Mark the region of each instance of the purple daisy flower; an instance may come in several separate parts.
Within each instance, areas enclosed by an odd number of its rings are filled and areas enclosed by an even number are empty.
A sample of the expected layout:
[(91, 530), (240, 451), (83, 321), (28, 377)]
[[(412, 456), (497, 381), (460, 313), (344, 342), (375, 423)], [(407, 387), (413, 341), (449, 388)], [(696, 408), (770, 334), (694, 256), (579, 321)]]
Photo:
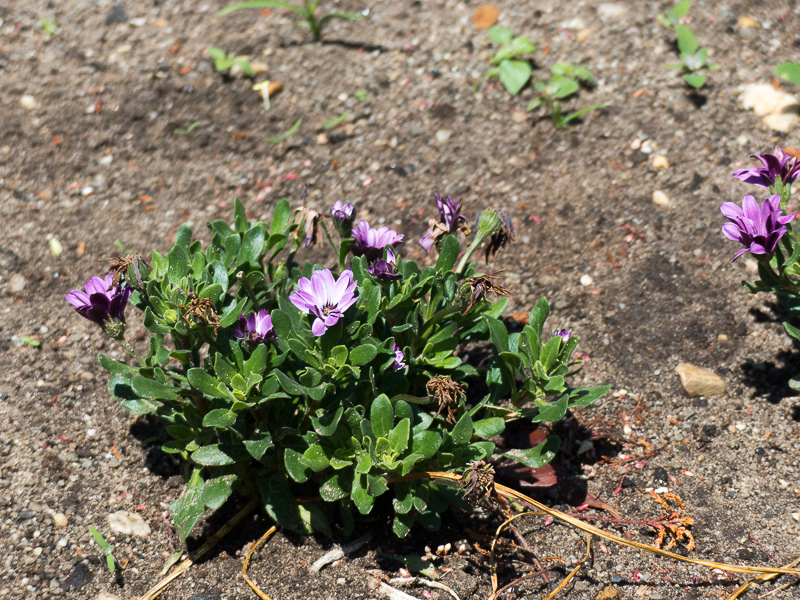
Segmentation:
[(433, 246), (438, 239), (443, 236), (450, 233), (454, 233), (461, 229), (465, 230), (466, 235), (470, 231), (468, 226), (466, 217), (460, 213), (462, 200), (453, 201), (450, 196), (443, 198), (435, 191), (434, 193), (439, 211), (439, 219), (438, 223), (435, 219), (430, 219), (428, 230), (423, 238), (418, 242), (426, 252), (430, 252)]
[(289, 297), (292, 303), (304, 314), (313, 314), (316, 318), (312, 326), (312, 335), (319, 336), (324, 334), (328, 328), (336, 324), (343, 317), (346, 310), (359, 299), (354, 294), (357, 284), (353, 277), (352, 271), (344, 270), (337, 281), (329, 269), (323, 269), (313, 272), (310, 280), (304, 277), (298, 281), (298, 287)]
[(794, 215), (783, 216), (779, 207), (780, 203), (780, 196), (776, 193), (768, 199), (763, 201), (760, 206), (752, 195), (744, 196), (741, 208), (732, 202), (726, 202), (721, 205), (720, 209), (724, 216), (730, 221), (722, 226), (722, 233), (731, 240), (739, 242), (746, 246), (734, 255), (734, 261), (747, 250), (756, 255), (772, 254), (779, 240), (789, 230), (785, 225), (794, 219)]
[(264, 308), (257, 313), (252, 311), (247, 317), (241, 315), (238, 320), (237, 326), (233, 331), (233, 335), (238, 339), (245, 339), (249, 344), (254, 345), (262, 343), (269, 339), (276, 339), (277, 335), (273, 328), (271, 317)]
[(392, 349), (395, 353), (395, 360), (389, 369), (397, 371), (403, 368), (407, 365), (404, 361), (404, 355), (402, 351), (399, 346), (395, 343), (393, 343)]
[(751, 157), (760, 160), (764, 166), (741, 169), (734, 172), (733, 176), (745, 182), (769, 189), (774, 186), (778, 177), (786, 185), (793, 183), (800, 173), (800, 160), (786, 153), (783, 149), (776, 147), (773, 154), (752, 155)]
[(396, 258), (394, 252), (387, 248), (386, 253), (386, 258), (380, 258), (368, 265), (368, 271), (372, 276), (381, 281), (393, 281), (401, 278), (401, 274), (395, 272)]
[(382, 258), (383, 250), (386, 246), (390, 245), (396, 248), (403, 240), (404, 236), (385, 226), (375, 229), (370, 227), (367, 221), (361, 219), (352, 231), (352, 236), (356, 241), (348, 246), (355, 256), (365, 256), (368, 262), (372, 262)]
[(560, 336), (562, 339), (562, 341), (566, 341), (570, 339), (573, 335), (572, 332), (567, 331), (565, 328), (561, 328), (554, 331), (552, 337)]
[(103, 278), (93, 276), (85, 285), (85, 291), (73, 290), (64, 297), (75, 308), (80, 315), (103, 327), (109, 320), (116, 320), (124, 322), (124, 311), (132, 291), (130, 287), (125, 284), (117, 285), (112, 285), (114, 275), (110, 273)]
[(355, 214), (355, 209), (352, 204), (348, 203), (343, 204), (341, 200), (337, 200), (331, 208), (331, 215), (338, 228), (349, 231), (352, 226)]

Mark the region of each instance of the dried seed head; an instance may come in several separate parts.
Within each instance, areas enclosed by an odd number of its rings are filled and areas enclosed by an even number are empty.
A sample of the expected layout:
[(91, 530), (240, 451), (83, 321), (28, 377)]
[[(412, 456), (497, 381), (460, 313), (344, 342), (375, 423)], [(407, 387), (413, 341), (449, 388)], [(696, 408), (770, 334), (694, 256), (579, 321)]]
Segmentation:
[(493, 280), (501, 277), (500, 274), (502, 271), (492, 273), (470, 278), (467, 282), (471, 289), (471, 295), (469, 303), (463, 315), (467, 314), (478, 300), (484, 299), (486, 293), (490, 292), (498, 296), (506, 297), (514, 294), (511, 291), (493, 282)]
[(461, 478), (461, 485), (465, 492), (463, 497), (471, 502), (476, 503), (483, 499), (490, 500), (495, 491), (494, 482), (494, 470), (492, 466), (481, 460), (473, 462), (465, 471)]
[(452, 380), (450, 376), (437, 376), (428, 381), (426, 386), (429, 395), (433, 397), (438, 404), (437, 416), (446, 410), (446, 421), (453, 424), (457, 421), (459, 400), (465, 395), (463, 386), (459, 383)]

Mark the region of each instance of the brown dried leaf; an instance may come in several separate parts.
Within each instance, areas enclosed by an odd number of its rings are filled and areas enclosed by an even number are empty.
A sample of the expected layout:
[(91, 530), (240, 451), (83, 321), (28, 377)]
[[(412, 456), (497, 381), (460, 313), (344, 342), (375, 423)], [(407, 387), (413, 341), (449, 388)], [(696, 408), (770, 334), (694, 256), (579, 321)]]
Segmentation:
[(473, 14), (471, 18), (477, 30), (487, 29), (492, 26), (497, 22), (500, 12), (498, 8), (492, 5), (489, 5), (478, 8)]

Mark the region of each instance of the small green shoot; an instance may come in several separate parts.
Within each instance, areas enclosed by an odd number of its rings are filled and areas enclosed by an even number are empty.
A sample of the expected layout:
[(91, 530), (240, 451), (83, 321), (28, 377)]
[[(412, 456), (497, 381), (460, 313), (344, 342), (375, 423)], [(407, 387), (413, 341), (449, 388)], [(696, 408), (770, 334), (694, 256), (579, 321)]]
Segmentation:
[(37, 349), (41, 344), (40, 340), (27, 336), (20, 336), (19, 339), (22, 343), (30, 346)]
[(60, 32), (60, 28), (57, 23), (53, 20), (46, 18), (42, 18), (38, 20), (38, 23), (43, 29), (48, 36), (52, 36)]
[(113, 556), (113, 546), (109, 545), (97, 529), (90, 525), (88, 528), (95, 541), (100, 547), (106, 559), (107, 565), (110, 571), (115, 571), (115, 562)]
[(691, 6), (691, 0), (683, 0), (676, 5), (672, 10), (665, 14), (660, 12), (657, 16), (657, 18), (662, 25), (667, 28), (675, 31), (680, 23), (680, 19), (684, 17), (688, 12)]
[(207, 55), (213, 59), (215, 68), (219, 72), (226, 71), (235, 65), (239, 67), (246, 76), (251, 77), (255, 77), (250, 63), (247, 59), (238, 57), (234, 52), (227, 53), (220, 48), (211, 46), (206, 49)]
[(333, 19), (357, 20), (362, 18), (364, 14), (344, 12), (333, 12), (317, 17), (315, 13), (319, 0), (303, 0), (301, 5), (291, 3), (278, 0), (253, 0), (231, 5), (219, 11), (216, 16), (223, 16), (237, 10), (251, 8), (281, 8), (292, 11), (301, 17), (301, 25), (308, 28), (313, 37), (314, 41), (320, 41), (326, 23)]
[(354, 92), (354, 96), (361, 102), (363, 102), (366, 100), (368, 93), (366, 89), (359, 89)]
[(340, 116), (334, 119), (326, 119), (323, 126), (325, 130), (329, 130), (337, 126), (342, 123), (345, 119), (349, 117), (349, 113), (345, 112)]
[(536, 46), (526, 38), (522, 36), (514, 37), (512, 28), (494, 27), (488, 30), (489, 39), (501, 46), (490, 62), (498, 65), (488, 70), (485, 77), (497, 77), (511, 95), (515, 95), (531, 80), (532, 66), (529, 60), (525, 56), (536, 52)]
[(796, 85), (800, 85), (800, 64), (788, 61), (776, 66), (775, 73), (776, 77)]
[(278, 144), (286, 140), (292, 136), (299, 128), (303, 120), (302, 117), (295, 122), (289, 130), (277, 136), (273, 137), (267, 137), (267, 141), (273, 144)]
[(124, 243), (117, 239), (113, 243), (114, 247), (118, 250), (118, 252), (122, 255), (132, 254), (136, 252), (132, 249), (127, 247)]
[(686, 15), (691, 5), (690, 0), (684, 0), (666, 15), (659, 15), (658, 19), (666, 27), (676, 32), (680, 63), (667, 63), (666, 67), (682, 70), (682, 76), (686, 84), (696, 89), (700, 89), (705, 85), (707, 78), (703, 71), (719, 69), (719, 64), (708, 64), (708, 49), (700, 48), (695, 36), (691, 29), (686, 25), (679, 22), (682, 17)]
[(174, 130), (174, 134), (179, 135), (186, 135), (190, 133), (199, 125), (199, 121), (195, 121), (185, 128), (177, 128)]
[(589, 87), (593, 85), (594, 81), (590, 71), (584, 67), (571, 65), (564, 63), (557, 63), (551, 66), (552, 75), (548, 82), (538, 81), (534, 84), (535, 89), (540, 93), (540, 97), (536, 98), (528, 104), (527, 110), (533, 110), (544, 104), (548, 107), (557, 129), (561, 130), (571, 121), (590, 111), (606, 107), (608, 103), (599, 103), (565, 115), (560, 102), (576, 94), (580, 88), (579, 80)]

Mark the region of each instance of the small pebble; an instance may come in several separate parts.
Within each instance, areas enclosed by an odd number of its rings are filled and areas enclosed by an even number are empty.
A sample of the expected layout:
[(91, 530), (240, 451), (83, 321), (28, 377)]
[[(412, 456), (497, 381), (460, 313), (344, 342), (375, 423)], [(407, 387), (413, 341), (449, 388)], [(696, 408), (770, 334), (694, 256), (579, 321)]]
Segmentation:
[(670, 164), (666, 156), (662, 155), (657, 155), (653, 157), (652, 163), (653, 169), (658, 168), (669, 169)]
[(580, 284), (584, 286), (589, 286), (593, 284), (593, 279), (590, 275), (586, 274), (584, 274), (580, 279)]
[(737, 20), (737, 28), (741, 29), (745, 29), (760, 26), (760, 23), (756, 20), (748, 16), (740, 16)]
[(68, 518), (64, 514), (59, 512), (53, 515), (53, 521), (55, 526), (60, 527), (64, 527), (68, 525)]
[(660, 206), (667, 207), (670, 205), (670, 199), (662, 190), (657, 190), (653, 192), (652, 200), (655, 204)]
[(125, 534), (130, 534), (141, 537), (145, 537), (150, 534), (151, 530), (149, 526), (140, 515), (123, 511), (119, 511), (110, 514), (107, 519), (109, 526), (113, 532)]
[(20, 99), (20, 104), (24, 109), (29, 110), (34, 110), (39, 107), (39, 103), (37, 101), (33, 96), (29, 95), (23, 95)]
[(10, 277), (9, 281), (8, 286), (9, 291), (13, 293), (17, 293), (21, 292), (24, 288), (26, 284), (26, 280), (24, 276), (18, 273), (16, 273)]
[(752, 274), (758, 274), (758, 265), (757, 261), (751, 258), (745, 259), (745, 265), (747, 273)]
[(452, 130), (444, 129), (439, 129), (435, 135), (436, 141), (441, 143), (446, 142), (450, 138), (452, 134)]

